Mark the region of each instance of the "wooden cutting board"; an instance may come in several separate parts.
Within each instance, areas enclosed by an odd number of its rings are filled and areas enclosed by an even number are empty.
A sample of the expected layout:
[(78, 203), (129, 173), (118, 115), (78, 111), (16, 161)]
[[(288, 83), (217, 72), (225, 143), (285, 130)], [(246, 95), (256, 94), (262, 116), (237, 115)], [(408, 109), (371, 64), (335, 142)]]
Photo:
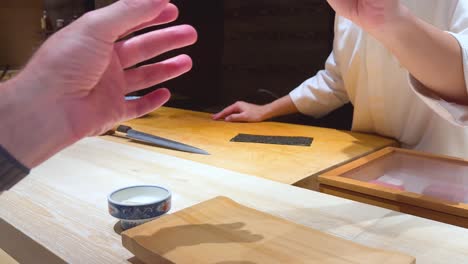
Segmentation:
[(362, 263), (381, 263), (392, 264), (415, 263), (415, 258), (399, 253), (370, 248), (305, 227), (241, 205), (225, 197), (217, 197), (212, 199), (126, 231), (122, 233), (122, 244), (139, 259), (147, 263), (249, 263)]
[[(220, 121), (213, 121), (210, 114), (166, 107), (162, 107), (142, 118), (135, 119), (124, 123), (134, 129), (194, 146), (208, 151), (211, 155), (198, 155), (146, 145), (115, 136), (104, 136), (105, 139), (136, 146), (140, 148), (202, 163), (217, 167), (264, 178), (287, 184), (295, 184), (299, 186), (318, 190), (318, 184), (314, 175), (318, 175), (323, 171), (370, 153), (387, 146), (395, 146), (396, 142), (386, 138), (370, 135), (315, 127), (274, 122), (248, 123), (232, 123)], [(315, 140), (310, 147), (233, 142), (230, 140), (239, 134), (275, 136), (311, 137)]]

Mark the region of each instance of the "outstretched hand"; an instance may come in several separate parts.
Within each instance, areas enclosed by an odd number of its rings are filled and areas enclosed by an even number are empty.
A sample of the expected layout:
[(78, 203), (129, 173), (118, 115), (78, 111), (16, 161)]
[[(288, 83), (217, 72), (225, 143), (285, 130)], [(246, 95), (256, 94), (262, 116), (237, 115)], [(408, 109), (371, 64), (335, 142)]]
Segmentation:
[(166, 0), (122, 0), (109, 7), (86, 14), (76, 22), (51, 37), (39, 51), (25, 71), (33, 72), (43, 93), (50, 94), (64, 111), (64, 118), (70, 128), (77, 137), (98, 135), (111, 127), (117, 122), (141, 116), (165, 103), (171, 95), (167, 89), (158, 90), (138, 100), (127, 102), (124, 99), (125, 94), (146, 88), (183, 74), (191, 69), (192, 63), (188, 56), (183, 55), (155, 64), (133, 69), (127, 69), (136, 64), (171, 50), (192, 44), (196, 41), (196, 31), (191, 27), (186, 25), (163, 29), (115, 43), (122, 36), (142, 27), (170, 22), (177, 18), (178, 9)]
[(404, 9), (399, 0), (328, 0), (328, 2), (336, 12), (339, 15), (349, 19), (364, 29), (371, 32), (379, 30), (384, 26), (396, 22)]
[[(189, 25), (176, 26), (155, 31), (125, 40), (117, 41), (135, 31), (149, 26), (167, 23), (176, 20), (179, 10), (167, 0), (120, 0), (112, 5), (86, 14), (76, 21), (50, 37), (42, 46), (16, 78), (5, 84), (1, 89), (3, 99), (0, 103), (1, 131), (1, 144), (28, 167), (34, 167), (58, 151), (84, 137), (99, 135), (106, 131), (119, 122), (141, 116), (164, 104), (171, 97), (168, 89), (159, 89), (137, 100), (125, 101), (125, 95), (134, 91), (149, 87), (180, 75), (190, 70), (193, 63), (188, 55), (182, 55), (154, 64), (136, 68), (131, 67), (165, 52), (196, 43), (197, 35), (195, 29)], [(7, 130), (8, 126), (16, 128)]]

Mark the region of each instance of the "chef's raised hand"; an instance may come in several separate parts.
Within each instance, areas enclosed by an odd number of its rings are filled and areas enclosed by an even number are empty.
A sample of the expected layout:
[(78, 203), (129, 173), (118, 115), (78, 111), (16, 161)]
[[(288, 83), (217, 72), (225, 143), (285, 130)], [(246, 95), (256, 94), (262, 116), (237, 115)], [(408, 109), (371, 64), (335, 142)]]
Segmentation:
[(366, 31), (383, 44), (415, 78), (427, 88), (447, 101), (468, 105), (468, 94), (464, 74), (463, 62), (460, 43), (451, 35), (414, 15), (411, 11), (398, 0), (328, 0), (329, 4), (334, 8), (338, 15), (349, 19)]
[(123, 97), (128, 93), (148, 87), (178, 76), (190, 70), (192, 65), (191, 59), (185, 54), (155, 64), (137, 68), (130, 68), (136, 64), (171, 50), (192, 44), (197, 40), (196, 31), (189, 25), (177, 26), (147, 33), (124, 41), (117, 41), (121, 37), (127, 35), (135, 30), (152, 25), (162, 24), (175, 20), (178, 14), (178, 9), (167, 0), (121, 0), (108, 7), (88, 13), (70, 25), (49, 38), (15, 79), (2, 85), (0, 92), (0, 143), (12, 154), (31, 169), (55, 153), (83, 137), (98, 135), (106, 131), (116, 123), (143, 115), (164, 104), (171, 97), (168, 89), (160, 89), (138, 100), (126, 102)]
[(374, 32), (380, 30), (384, 27), (393, 23), (398, 20), (401, 15), (406, 11), (405, 7), (401, 5), (399, 0), (328, 0), (328, 2), (336, 12), (339, 15), (349, 19), (367, 31)]

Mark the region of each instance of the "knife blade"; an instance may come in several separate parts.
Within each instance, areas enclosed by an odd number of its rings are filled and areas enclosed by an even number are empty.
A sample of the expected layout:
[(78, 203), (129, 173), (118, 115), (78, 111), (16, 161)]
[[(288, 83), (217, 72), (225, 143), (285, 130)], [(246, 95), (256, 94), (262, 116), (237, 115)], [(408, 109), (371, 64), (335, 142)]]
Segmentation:
[(115, 130), (116, 131), (125, 134), (127, 138), (147, 143), (153, 145), (170, 149), (191, 153), (207, 155), (211, 155), (204, 150), (185, 144), (175, 141), (146, 133), (135, 130), (128, 126), (123, 125), (119, 125)]

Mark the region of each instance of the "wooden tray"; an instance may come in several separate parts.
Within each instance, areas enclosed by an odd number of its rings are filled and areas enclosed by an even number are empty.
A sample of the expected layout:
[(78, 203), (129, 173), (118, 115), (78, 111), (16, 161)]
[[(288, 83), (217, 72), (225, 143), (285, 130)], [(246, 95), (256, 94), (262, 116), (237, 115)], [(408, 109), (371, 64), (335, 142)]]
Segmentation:
[(218, 197), (186, 209), (160, 218), (122, 233), (123, 245), (139, 259), (147, 263), (297, 263), (416, 263), (414, 258), (403, 254), (370, 248), (305, 227), (241, 205), (225, 197)]
[[(468, 169), (468, 161), (455, 158), (434, 155), (408, 150), (396, 148), (386, 148), (330, 171), (318, 177), (320, 188), (322, 192), (379, 206), (394, 210), (419, 216), (468, 228)], [(396, 181), (391, 185), (381, 184), (380, 179), (386, 178)]]

